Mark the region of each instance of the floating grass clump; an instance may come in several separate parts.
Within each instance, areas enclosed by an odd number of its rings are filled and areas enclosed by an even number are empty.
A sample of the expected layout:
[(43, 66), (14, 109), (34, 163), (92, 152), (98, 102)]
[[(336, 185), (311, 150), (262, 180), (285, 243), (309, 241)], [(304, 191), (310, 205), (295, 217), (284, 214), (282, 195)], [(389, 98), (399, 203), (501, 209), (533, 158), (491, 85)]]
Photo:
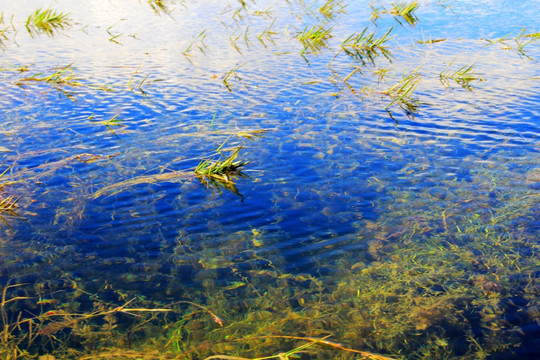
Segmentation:
[(313, 53), (320, 52), (321, 48), (325, 47), (328, 39), (331, 38), (331, 32), (332, 28), (327, 29), (322, 25), (312, 25), (314, 26), (304, 28), (302, 32), (297, 35), (298, 40), (302, 43), (304, 47), (300, 54), (302, 55), (308, 50)]
[[(75, 70), (72, 63), (68, 65), (54, 68), (52, 72), (48, 75), (42, 72), (34, 74), (30, 76), (19, 79), (15, 84), (19, 86), (23, 86), (34, 83), (46, 83), (50, 85), (58, 91), (69, 97), (73, 96), (70, 92), (66, 91), (66, 87), (70, 87), (74, 88), (79, 87), (87, 87), (93, 89), (105, 91), (111, 91), (112, 89), (110, 85), (100, 84), (89, 84), (81, 82), (83, 79), (75, 75)], [(28, 71), (28, 67), (17, 69), (18, 72)]]
[(5, 48), (5, 43), (3, 42), (9, 40), (8, 35), (9, 32), (11, 31), (15, 32), (15, 28), (13, 24), (13, 14), (11, 17), (10, 25), (6, 26), (4, 18), (4, 12), (0, 13), (0, 48)]
[(244, 147), (240, 146), (236, 147), (229, 156), (223, 155), (222, 151), (223, 143), (216, 151), (220, 155), (218, 159), (214, 161), (207, 159), (203, 159), (195, 169), (195, 173), (206, 177), (224, 182), (229, 182), (231, 181), (228, 175), (232, 173), (238, 173), (240, 168), (248, 163), (245, 161), (237, 161), (240, 150)]
[(27, 83), (36, 82), (43, 82), (51, 84), (54, 86), (59, 85), (65, 85), (69, 86), (76, 87), (83, 85), (79, 80), (82, 80), (74, 75), (74, 69), (71, 63), (67, 65), (62, 67), (55, 68), (52, 73), (48, 75), (44, 75), (44, 73), (37, 73), (28, 77), (23, 78), (18, 81), (16, 85), (22, 85)]
[(49, 36), (53, 36), (56, 31), (64, 28), (70, 25), (69, 18), (69, 13), (58, 12), (54, 10), (50, 9), (45, 9), (39, 8), (32, 14), (28, 17), (26, 23), (26, 27), (28, 31), (31, 35), (42, 33), (44, 33)]
[(346, 13), (345, 7), (346, 7), (341, 0), (328, 0), (319, 8), (318, 12), (323, 15), (326, 19), (331, 20), (335, 18), (337, 14), (341, 14)]
[(536, 41), (540, 40), (540, 32), (535, 32), (527, 33), (527, 29), (523, 29), (516, 37), (511, 38), (509, 34), (499, 38), (493, 39), (484, 38), (483, 40), (491, 44), (497, 44), (503, 49), (507, 50), (514, 49), (522, 56), (532, 59), (525, 51), (524, 48), (529, 45)]
[(381, 14), (390, 14), (400, 25), (404, 26), (403, 21), (412, 26), (414, 26), (418, 21), (418, 17), (414, 13), (419, 7), (418, 1), (414, 0), (415, 1), (408, 2), (400, 1), (392, 4), (391, 8), (389, 10), (383, 5), (379, 2), (379, 6), (375, 5), (375, 2), (370, 2), (369, 6), (370, 6), (372, 10), (370, 19), (374, 24), (380, 17), (381, 19)]
[(421, 79), (421, 75), (418, 71), (421, 66), (419, 66), (410, 73), (402, 78), (399, 82), (381, 93), (390, 96), (392, 100), (385, 108), (387, 111), (392, 105), (396, 104), (409, 115), (415, 114), (418, 106), (418, 101), (410, 98), (412, 94), (418, 85)]
[(201, 161), (194, 171), (201, 183), (207, 187), (213, 188), (221, 194), (223, 189), (231, 192), (243, 198), (236, 187), (235, 183), (235, 179), (240, 178), (247, 178), (239, 169), (248, 163), (245, 161), (237, 161), (240, 150), (244, 147), (239, 146), (231, 150), (231, 154), (227, 156), (223, 154), (222, 148), (227, 140), (215, 151), (220, 157), (216, 160), (211, 160), (206, 158)]
[(450, 86), (449, 80), (453, 80), (462, 87), (472, 92), (472, 88), (469, 82), (476, 81), (483, 81), (483, 79), (479, 77), (474, 74), (474, 65), (465, 65), (461, 67), (454, 71), (452, 71), (448, 68), (454, 63), (452, 61), (443, 69), (439, 75), (440, 80), (442, 84), (446, 87)]
[(409, 3), (405, 2), (400, 2), (394, 3), (392, 7), (389, 12), (393, 15), (396, 20), (403, 26), (403, 24), (400, 20), (400, 18), (410, 25), (414, 25), (418, 22), (418, 17), (414, 13), (419, 7), (418, 1), (415, 0)]
[(383, 36), (379, 37), (376, 36), (376, 32), (372, 32), (368, 33), (368, 26), (363, 31), (357, 34), (353, 34), (343, 41), (340, 49), (337, 55), (342, 51), (343, 51), (355, 60), (359, 61), (363, 64), (369, 63), (373, 64), (375, 62), (375, 58), (381, 55), (390, 60), (391, 55), (386, 45), (385, 45), (392, 37), (389, 36), (393, 28), (390, 28)]
[(234, 67), (226, 73), (223, 79), (223, 82), (229, 92), (232, 92), (232, 89), (230, 81), (232, 77), (238, 81), (241, 81), (242, 79), (238, 74), (238, 70), (245, 65), (245, 63), (243, 64), (239, 64)]
[[(159, 14), (164, 13), (162, 14), (170, 15), (171, 11), (168, 6), (169, 6), (168, 1), (160, 0), (147, 0), (147, 2), (154, 12), (159, 15)], [(183, 0), (179, 3), (183, 5), (184, 1), (185, 0)]]
[(204, 42), (207, 36), (206, 30), (203, 30), (192, 40), (188, 46), (183, 52), (184, 57), (189, 61), (191, 62), (192, 61), (188, 58), (191, 56), (191, 51), (194, 46), (196, 46), (200, 51), (202, 54), (206, 55), (207, 46), (206, 46), (205, 42)]

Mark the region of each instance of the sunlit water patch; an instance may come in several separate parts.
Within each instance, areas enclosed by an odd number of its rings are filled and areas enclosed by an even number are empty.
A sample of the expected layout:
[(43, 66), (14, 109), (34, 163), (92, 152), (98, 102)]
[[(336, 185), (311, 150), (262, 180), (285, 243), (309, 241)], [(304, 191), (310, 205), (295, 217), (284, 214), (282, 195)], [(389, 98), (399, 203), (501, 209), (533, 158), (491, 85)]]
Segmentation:
[[(2, 357), (10, 359), (50, 355), (55, 359), (116, 358), (259, 358), (352, 359), (361, 356), (373, 359), (532, 358), (538, 355), (539, 128), (538, 13), (531, 10), (535, 2), (432, 2), (406, 3), (329, 1), (323, 2), (110, 1), (79, 5), (61, 1), (53, 4), (58, 18), (35, 24), (26, 17), (51, 5), (32, 1), (4, 4), (0, 20), (2, 146), (0, 276), (2, 288)], [(213, 173), (195, 172), (206, 164), (206, 169), (224, 168)]]

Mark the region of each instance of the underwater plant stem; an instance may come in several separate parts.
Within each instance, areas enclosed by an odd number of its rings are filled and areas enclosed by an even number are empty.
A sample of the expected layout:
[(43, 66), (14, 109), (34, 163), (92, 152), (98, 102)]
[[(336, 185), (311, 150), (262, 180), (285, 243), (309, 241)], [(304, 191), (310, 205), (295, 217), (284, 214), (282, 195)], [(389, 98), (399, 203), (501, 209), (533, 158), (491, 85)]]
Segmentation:
[(202, 305), (190, 301), (184, 300), (180, 300), (182, 301), (175, 302), (175, 304), (182, 303), (184, 303), (192, 305), (204, 310), (205, 311), (209, 313), (214, 321), (220, 326), (223, 327), (224, 325), (224, 320), (218, 316), (216, 314), (206, 307)]
[(368, 359), (383, 360), (395, 360), (395, 359), (388, 357), (380, 355), (354, 349), (345, 347), (344, 345), (330, 341), (325, 339), (331, 336), (331, 334), (321, 338), (307, 337), (291, 336), (283, 335), (266, 335), (268, 336), (252, 337), (248, 338), (238, 339), (236, 341), (256, 339), (271, 338), (277, 338), (292, 339), (309, 341), (315, 344), (319, 343), (327, 346), (341, 350), (360, 354), (364, 357)]

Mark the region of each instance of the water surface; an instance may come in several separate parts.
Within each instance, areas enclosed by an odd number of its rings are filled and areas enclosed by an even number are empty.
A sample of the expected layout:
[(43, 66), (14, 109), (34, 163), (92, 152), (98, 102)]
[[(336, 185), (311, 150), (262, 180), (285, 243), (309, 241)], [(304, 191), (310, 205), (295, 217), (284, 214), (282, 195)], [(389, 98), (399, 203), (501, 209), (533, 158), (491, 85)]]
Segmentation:
[[(392, 13), (390, 2), (302, 1), (116, 1), (86, 3), (25, 1), (3, 3), (0, 118), (2, 175), (1, 283), (10, 306), (2, 304), (3, 322), (11, 336), (2, 346), (3, 354), (51, 354), (58, 358), (140, 357), (204, 359), (215, 354), (251, 358), (281, 354), (305, 345), (296, 355), (303, 359), (355, 359), (360, 351), (402, 359), (505, 359), (538, 357), (539, 320), (538, 289), (540, 79), (537, 1), (420, 1), (415, 25)], [(228, 183), (196, 177), (193, 170), (203, 158), (216, 159), (220, 145), (225, 153), (241, 145), (240, 159), (250, 162)], [(41, 6), (70, 14), (68, 22), (48, 35), (25, 27), (27, 17)], [(378, 38), (390, 30), (388, 42), (357, 57), (348, 55), (340, 44), (366, 28)], [(418, 82), (409, 96), (400, 98), (393, 87), (411, 73)], [(298, 38), (314, 26), (329, 32), (320, 42)], [(460, 83), (447, 75), (472, 65), (473, 80)], [(63, 68), (70, 82), (35, 81)]]

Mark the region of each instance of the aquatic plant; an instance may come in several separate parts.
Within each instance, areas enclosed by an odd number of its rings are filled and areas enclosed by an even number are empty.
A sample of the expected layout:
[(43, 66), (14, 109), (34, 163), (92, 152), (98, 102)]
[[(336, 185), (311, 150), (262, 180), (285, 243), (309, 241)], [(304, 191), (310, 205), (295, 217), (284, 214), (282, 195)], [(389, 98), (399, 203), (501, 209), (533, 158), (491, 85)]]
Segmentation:
[(188, 58), (191, 56), (191, 51), (194, 46), (198, 48), (201, 53), (206, 54), (206, 51), (207, 47), (204, 41), (207, 35), (206, 30), (202, 30), (190, 43), (187, 48), (183, 51), (183, 54), (186, 59), (191, 62), (192, 61)]
[(472, 92), (472, 88), (469, 82), (476, 81), (483, 81), (483, 79), (479, 77), (474, 74), (474, 65), (465, 65), (453, 71), (450, 70), (450, 66), (453, 64), (454, 60), (453, 60), (440, 72), (439, 77), (440, 81), (445, 87), (449, 87), (449, 80), (453, 80), (462, 87)]
[(107, 120), (98, 121), (94, 120), (94, 114), (93, 114), (88, 117), (88, 119), (94, 123), (102, 125), (104, 125), (115, 137), (119, 137), (116, 133), (112, 128), (112, 127), (117, 126), (123, 126), (122, 121), (121, 119), (118, 119), (119, 114), (114, 115), (113, 117)]
[(17, 207), (17, 203), (21, 197), (17, 197), (13, 195), (8, 195), (10, 196), (4, 197), (0, 196), (0, 212), (4, 212), (13, 213), (14, 209)]
[[(165, 0), (147, 0), (148, 5), (150, 6), (155, 13), (159, 15), (163, 13), (170, 16), (172, 10), (170, 9), (169, 8), (169, 1)], [(184, 1), (185, 3), (185, 0), (182, 0), (178, 2), (182, 5), (185, 6)]]
[[(83, 79), (75, 75), (75, 69), (72, 63), (64, 66), (54, 68), (50, 74), (46, 74), (42, 72), (38, 73), (19, 79), (15, 84), (19, 86), (23, 86), (35, 83), (43, 83), (50, 84), (53, 88), (69, 97), (72, 95), (67, 91), (66, 87), (85, 87), (105, 91), (111, 91), (113, 87), (103, 84), (88, 84), (81, 81)], [(18, 70), (19, 72), (28, 71), (28, 67), (24, 67)]]
[(26, 23), (26, 27), (28, 31), (31, 35), (39, 34), (40, 33), (44, 33), (49, 36), (54, 36), (55, 32), (60, 29), (70, 26), (69, 13), (58, 12), (55, 10), (38, 8), (35, 12), (28, 17)]
[(415, 113), (418, 102), (410, 98), (412, 94), (418, 85), (421, 79), (421, 75), (418, 71), (422, 65), (421, 65), (415, 69), (405, 76), (398, 82), (386, 90), (380, 93), (389, 96), (393, 99), (391, 102), (385, 106), (385, 110), (389, 108), (393, 105), (397, 103), (402, 109), (408, 113)]
[(48, 75), (44, 75), (44, 73), (37, 73), (28, 77), (22, 78), (15, 84), (20, 85), (18, 86), (34, 82), (43, 82), (51, 84), (54, 86), (59, 85), (65, 85), (75, 87), (82, 86), (82, 83), (80, 82), (81, 78), (75, 76), (74, 71), (73, 64), (69, 64), (61, 67), (54, 68), (52, 73)]
[(382, 14), (390, 14), (400, 25), (405, 26), (401, 20), (405, 21), (409, 25), (413, 26), (418, 22), (418, 17), (413, 13), (418, 9), (419, 5), (418, 0), (414, 0), (410, 2), (400, 1), (390, 4), (392, 5), (390, 9), (387, 9), (379, 0), (377, 6), (374, 1), (369, 3), (371, 10), (370, 20), (374, 23), (380, 18)]
[[(4, 187), (10, 183), (8, 182), (2, 182), (0, 185), (0, 219), (3, 223), (9, 227), (9, 225), (4, 216), (16, 218), (21, 219), (25, 219), (17, 213), (16, 209), (18, 206), (17, 204), (22, 196), (16, 196), (12, 194), (6, 195), (4, 193)], [(8, 171), (12, 168), (7, 168), (5, 171), (0, 174), (0, 180)]]
[[(291, 259), (279, 260), (290, 235), (278, 231), (280, 219), (271, 220), (273, 235), (256, 228), (229, 233), (212, 217), (200, 222), (209, 228), (194, 235), (179, 216), (173, 234), (162, 232), (163, 207), (182, 200), (195, 176), (206, 185), (239, 194), (234, 184), (245, 162), (238, 161), (240, 146), (223, 151), (224, 142), (215, 152), (205, 157), (194, 171), (168, 171), (168, 165), (150, 175), (142, 163), (147, 160), (155, 170), (155, 159), (136, 159), (136, 175), (119, 174), (123, 182), (111, 177), (101, 181), (110, 184), (92, 193), (99, 184), (75, 175), (71, 187), (88, 195), (82, 200), (115, 194), (135, 186), (179, 181), (182, 189), (175, 194), (161, 193), (149, 200), (161, 237), (147, 253), (137, 238), (121, 243), (123, 255), (110, 259), (98, 243), (96, 253), (81, 254), (75, 234), (71, 245), (58, 246), (43, 233), (29, 251), (31, 261), (17, 260), (0, 269), (2, 286), (8, 274), (21, 284), (3, 286), (0, 357), (8, 359), (41, 357), (89, 359), (260, 359), (264, 358), (355, 359), (389, 359), (379, 353), (407, 359), (472, 359), (507, 356), (531, 335), (528, 325), (538, 326), (537, 241), (533, 229), (526, 228), (536, 219), (538, 197), (534, 192), (517, 194), (503, 189), (515, 179), (498, 177), (497, 173), (482, 169), (482, 163), (497, 164), (487, 151), (474, 166), (471, 184), (449, 174), (444, 196), (426, 189), (418, 182), (426, 172), (412, 174), (404, 171), (391, 180), (373, 179), (373, 191), (385, 192), (385, 201), (374, 195), (372, 206), (382, 213), (379, 219), (367, 219), (358, 213), (351, 248), (367, 247), (368, 254), (356, 250), (336, 259), (331, 275), (324, 275), (325, 261), (313, 256), (313, 274), (290, 269)], [(383, 84), (392, 74), (382, 66), (373, 71), (355, 62), (372, 65), (380, 54), (390, 60), (390, 53), (384, 54), (390, 30), (380, 39), (365, 29), (364, 39), (352, 38), (346, 52), (355, 61), (345, 66), (343, 82), (354, 80), (354, 74), (372, 74), (392, 102), (385, 107), (389, 110), (394, 104), (412, 113), (417, 103), (413, 95), (421, 79), (418, 68), (395, 83)], [(37, 182), (61, 169), (71, 170), (108, 157), (83, 153), (22, 170), (29, 180)], [(63, 228), (69, 238), (79, 227), (72, 220), (84, 217), (85, 200), (73, 212), (73, 192), (67, 191), (65, 209), (60, 207), (50, 226), (57, 226), (59, 216), (70, 217), (72, 222)], [(106, 265), (109, 274), (128, 264), (124, 274), (105, 279), (88, 270), (80, 284), (61, 278), (85, 261), (91, 264), (84, 270)], [(472, 64), (452, 71), (449, 65), (438, 75), (443, 85), (453, 81), (465, 87), (476, 78)], [(212, 130), (175, 134), (175, 138), (232, 135), (249, 138), (260, 136), (260, 130)], [(81, 86), (82, 79), (39, 74), (24, 84), (39, 81), (57, 86)], [(329, 20), (339, 12), (339, 2), (329, 0), (317, 11)], [(191, 220), (203, 216), (199, 209), (214, 206), (215, 202), (200, 203), (181, 214)], [(245, 21), (247, 16), (268, 16), (268, 12), (249, 12), (245, 0), (233, 19)], [(136, 78), (138, 68), (127, 83), (130, 91), (148, 84), (149, 75)], [(239, 53), (238, 41), (242, 35), (249, 48), (248, 26), (228, 37)], [(94, 122), (111, 128), (123, 124), (117, 115)], [(274, 35), (273, 22), (258, 37), (265, 47)], [(113, 222), (104, 225), (114, 228), (121, 211), (107, 199)], [(234, 79), (241, 80), (237, 65), (223, 79), (227, 89)], [(12, 212), (19, 199), (7, 194), (0, 203)], [(416, 203), (400, 183), (405, 177), (414, 184)], [(310, 234), (317, 246), (327, 246), (324, 234)], [(37, 275), (53, 278), (26, 285), (22, 282)], [(76, 259), (56, 266), (55, 254)], [(520, 39), (522, 49), (536, 36), (534, 32)], [(158, 257), (159, 269), (143, 263), (145, 259)], [(205, 34), (186, 50), (198, 45), (206, 51)], [(537, 172), (526, 178), (531, 188), (538, 182)], [(323, 219), (329, 211), (313, 209), (308, 211)], [(397, 140), (386, 131), (376, 139), (390, 137), (389, 144)], [(344, 116), (350, 117), (357, 109), (351, 104)], [(112, 291), (114, 281), (122, 282), (122, 290)], [(424, 153), (416, 153), (413, 162), (420, 163)], [(351, 85), (341, 84), (352, 93), (359, 93)], [(110, 167), (129, 169), (123, 162)], [(307, 85), (325, 81), (319, 76)], [(144, 223), (146, 236), (153, 225)], [(130, 216), (138, 216), (135, 208), (129, 208)], [(148, 1), (156, 7), (166, 1)], [(111, 168), (90, 175), (104, 175)], [(67, 149), (51, 149), (55, 155)], [(191, 300), (173, 302), (188, 295)], [(395, 145), (396, 154), (406, 150)], [(119, 37), (110, 31), (111, 42)], [(311, 130), (308, 139), (318, 139)], [(369, 136), (362, 136), (361, 142), (369, 142)], [(42, 261), (45, 271), (34, 264)], [(354, 57), (359, 48), (366, 52)], [(294, 197), (295, 207), (302, 204)], [(312, 254), (306, 245), (306, 257)], [(208, 121), (199, 126), (204, 130)]]
[(392, 8), (389, 11), (399, 23), (403, 26), (403, 24), (400, 20), (400, 18), (410, 25), (415, 25), (418, 20), (417, 16), (413, 13), (419, 8), (418, 0), (415, 0), (408, 3), (401, 1), (392, 4)]
[[(2, 298), (0, 304), (0, 318), (1, 322), (0, 337), (0, 358), (8, 360), (15, 360), (19, 358), (28, 355), (28, 352), (23, 348), (22, 344), (26, 343), (30, 345), (36, 336), (33, 332), (32, 321), (28, 319), (23, 319), (19, 316), (17, 320), (12, 320), (12, 316), (9, 307), (11, 307), (13, 302), (29, 299), (31, 297), (23, 296), (15, 296), (8, 298), (8, 291), (24, 285), (24, 284), (9, 284), (2, 287)], [(23, 327), (27, 327), (28, 331), (20, 331)]]
[(334, 58), (342, 51), (344, 52), (355, 60), (359, 61), (363, 64), (369, 63), (374, 64), (375, 58), (381, 55), (390, 60), (391, 55), (386, 45), (385, 45), (392, 37), (389, 36), (393, 28), (390, 28), (382, 37), (377, 37), (375, 31), (368, 33), (368, 27), (365, 27), (360, 33), (352, 34), (342, 42), (340, 49)]
[(325, 18), (329, 20), (333, 20), (336, 16), (337, 14), (341, 14), (346, 13), (346, 5), (344, 5), (342, 0), (327, 0), (318, 10), (318, 12), (322, 14)]
[(4, 18), (4, 14), (2, 11), (0, 14), (0, 48), (5, 48), (5, 43), (3, 42), (9, 40), (8, 35), (8, 33), (12, 31), (15, 32), (15, 28), (13, 24), (13, 17), (14, 15), (11, 16), (10, 26), (6, 26)]
[(503, 49), (507, 50), (514, 49), (522, 56), (532, 59), (525, 51), (524, 48), (529, 45), (536, 41), (540, 40), (540, 32), (527, 33), (527, 29), (523, 29), (516, 37), (511, 38), (509, 33), (502, 37), (493, 39), (483, 38), (483, 40), (491, 44), (498, 44)]
[(389, 357), (368, 352), (345, 347), (344, 345), (326, 339), (332, 335), (328, 335), (321, 338), (296, 336), (280, 335), (269, 335), (265, 336), (262, 336), (240, 339), (235, 340), (239, 342), (243, 340), (257, 340), (274, 338), (279, 339), (289, 339), (307, 341), (307, 343), (286, 352), (271, 356), (259, 357), (255, 359), (249, 359), (227, 355), (215, 355), (205, 358), (208, 359), (232, 359), (255, 360), (277, 358), (281, 360), (287, 360), (290, 356), (295, 354), (314, 345), (319, 345), (340, 350), (351, 353), (359, 354), (363, 359), (374, 360), (396, 360)]
[(239, 169), (248, 163), (245, 161), (236, 161), (240, 151), (244, 147), (239, 146), (232, 150), (231, 154), (225, 157), (222, 151), (223, 144), (215, 152), (219, 154), (219, 158), (215, 160), (203, 159), (194, 170), (195, 174), (204, 176), (224, 183), (230, 182), (229, 175), (234, 173), (238, 173)]
[[(276, 20), (275, 17), (271, 24), (260, 33), (257, 37), (262, 44), (266, 47), (267, 46), (265, 42), (265, 40), (271, 43), (273, 43), (272, 36), (276, 35), (278, 33), (274, 31), (273, 32), (272, 28)], [(235, 49), (237, 49), (238, 50), (239, 49), (235, 47)], [(233, 42), (231, 41), (231, 43), (235, 43)]]
[(302, 55), (307, 51), (314, 53), (320, 52), (321, 48), (325, 47), (328, 39), (331, 38), (331, 32), (332, 28), (327, 29), (322, 25), (314, 25), (310, 27), (306, 26), (302, 32), (298, 33), (296, 37), (301, 42), (304, 47), (300, 54)]
[(114, 25), (110, 25), (106, 30), (107, 34), (111, 37), (108, 38), (108, 40), (119, 45), (122, 45), (117, 39), (123, 35), (123, 33), (118, 34), (114, 34), (111, 30), (112, 29)]
[(445, 41), (447, 40), (445, 38), (441, 38), (439, 39), (433, 39), (421, 40), (417, 40), (417, 43), (422, 44), (432, 44)]
[(228, 71), (225, 75), (223, 79), (223, 82), (229, 92), (232, 92), (232, 88), (231, 86), (230, 79), (233, 78), (238, 81), (241, 81), (242, 79), (238, 74), (238, 70), (246, 64), (244, 63), (242, 64), (238, 64)]

